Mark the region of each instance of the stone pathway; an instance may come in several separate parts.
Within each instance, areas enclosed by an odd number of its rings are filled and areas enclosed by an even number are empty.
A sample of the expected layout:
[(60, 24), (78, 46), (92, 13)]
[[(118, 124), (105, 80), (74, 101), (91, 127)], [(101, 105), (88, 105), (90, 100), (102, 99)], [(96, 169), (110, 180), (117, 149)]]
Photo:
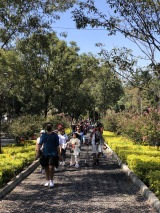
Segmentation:
[[(19, 184), (13, 191), (0, 201), (0, 213), (62, 213), (105, 213), (157, 213), (147, 202), (144, 197), (142, 197), (137, 186), (130, 180), (120, 168), (113, 156), (106, 151), (105, 156), (102, 156), (100, 160), (100, 165), (95, 167), (92, 166), (91, 151), (91, 146), (83, 146), (80, 158), (80, 168), (78, 169), (69, 167), (69, 152), (67, 152), (67, 166), (59, 166), (59, 171), (55, 173), (54, 181), (55, 185), (53, 189), (50, 189), (43, 186), (45, 180), (45, 176), (39, 172), (40, 166), (30, 175)], [(87, 159), (88, 166), (86, 166), (85, 161)]]

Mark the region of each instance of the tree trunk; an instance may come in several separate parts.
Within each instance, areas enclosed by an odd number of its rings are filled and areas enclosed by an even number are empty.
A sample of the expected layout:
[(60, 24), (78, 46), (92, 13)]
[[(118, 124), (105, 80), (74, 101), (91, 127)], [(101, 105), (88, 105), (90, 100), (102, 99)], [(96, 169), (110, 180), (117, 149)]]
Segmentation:
[(45, 118), (47, 118), (48, 110), (49, 101), (49, 97), (47, 95), (45, 98), (45, 107), (44, 114)]

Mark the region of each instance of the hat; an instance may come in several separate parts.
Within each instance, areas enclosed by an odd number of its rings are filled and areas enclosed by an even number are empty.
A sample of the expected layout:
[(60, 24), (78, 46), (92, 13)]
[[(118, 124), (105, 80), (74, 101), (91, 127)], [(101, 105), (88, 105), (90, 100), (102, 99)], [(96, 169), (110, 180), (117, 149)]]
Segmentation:
[(46, 132), (44, 131), (46, 130), (41, 130), (40, 132), (41, 134)]

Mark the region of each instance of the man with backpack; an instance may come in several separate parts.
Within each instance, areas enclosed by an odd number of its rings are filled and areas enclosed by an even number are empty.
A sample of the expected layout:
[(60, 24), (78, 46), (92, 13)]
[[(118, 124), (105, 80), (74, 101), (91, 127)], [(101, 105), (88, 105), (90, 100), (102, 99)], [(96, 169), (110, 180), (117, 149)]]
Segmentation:
[(44, 185), (44, 186), (48, 186), (51, 188), (53, 188), (54, 184), (53, 180), (54, 172), (54, 167), (57, 167), (58, 165), (58, 159), (61, 160), (63, 160), (62, 159), (59, 146), (59, 138), (57, 134), (53, 132), (53, 124), (49, 122), (46, 125), (46, 132), (41, 134), (40, 140), (37, 151), (37, 158), (38, 158), (41, 146), (43, 145), (43, 155), (41, 159), (43, 160), (43, 166), (45, 170), (46, 176), (46, 182)]

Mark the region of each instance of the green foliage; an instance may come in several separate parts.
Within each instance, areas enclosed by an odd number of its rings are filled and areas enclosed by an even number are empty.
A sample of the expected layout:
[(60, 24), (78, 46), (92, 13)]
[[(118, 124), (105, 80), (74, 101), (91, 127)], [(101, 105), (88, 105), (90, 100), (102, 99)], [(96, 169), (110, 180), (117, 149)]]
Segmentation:
[(96, 105), (102, 115), (105, 115), (107, 109), (109, 109), (112, 107), (113, 107), (123, 94), (123, 91), (122, 84), (119, 78), (118, 77), (107, 64), (108, 63), (104, 63), (98, 70), (100, 71), (98, 73), (96, 69), (96, 72), (92, 74), (96, 75), (95, 76), (95, 82), (93, 83), (96, 83), (92, 90), (92, 93), (96, 99)]
[(115, 150), (118, 154), (118, 155), (123, 162), (127, 163), (127, 156), (133, 154), (138, 156), (139, 155), (146, 155), (146, 157), (160, 157), (160, 152), (155, 150), (156, 151), (147, 150), (149, 151), (141, 150), (131, 150), (131, 147), (118, 147), (117, 149), (117, 146)]
[(115, 133), (111, 132), (104, 131), (104, 137), (108, 144), (117, 154), (122, 161), (127, 164), (130, 169), (151, 189), (158, 197), (160, 197), (160, 193), (159, 189), (160, 179), (159, 180), (160, 174), (159, 175), (160, 168), (160, 152), (156, 150), (156, 148), (152, 146), (147, 146), (137, 145), (132, 141), (126, 138), (121, 136), (117, 136)]
[(21, 145), (20, 147), (15, 145), (12, 145), (8, 147), (3, 147), (2, 149), (2, 153), (4, 153), (0, 155), (0, 187), (1, 187), (9, 181), (25, 168), (27, 166), (31, 164), (35, 158), (35, 140), (34, 142), (29, 141), (31, 142), (26, 142), (25, 145)]
[(115, 104), (123, 93), (122, 85), (115, 73), (111, 71), (107, 64), (101, 61), (91, 54), (86, 54), (78, 55), (78, 48), (74, 42), (68, 47), (66, 42), (59, 40), (55, 33), (33, 33), (30, 37), (24, 38), (18, 41), (15, 47), (12, 51), (7, 51), (1, 50), (0, 71), (0, 75), (2, 78), (2, 82), (1, 87), (3, 92), (1, 109), (3, 114), (6, 112), (9, 118), (28, 114), (33, 115), (43, 115), (46, 119), (49, 114), (64, 113), (72, 117), (77, 119), (81, 116), (85, 116), (96, 108), (98, 109), (98, 113), (104, 114), (106, 110)]
[(0, 188), (2, 186), (3, 182), (2, 176), (2, 172), (0, 170)]
[(138, 1), (130, 1), (132, 0), (125, 1), (121, 0), (117, 1), (107, 0), (106, 3), (106, 9), (108, 6), (111, 11), (109, 16), (107, 12), (101, 11), (98, 4), (96, 5), (95, 1), (91, 1), (80, 1), (79, 8), (75, 7), (77, 8), (73, 11), (73, 16), (77, 26), (77, 28), (85, 28), (89, 25), (94, 28), (95, 27), (102, 27), (108, 31), (108, 35), (114, 35), (119, 32), (123, 34), (125, 37), (130, 38), (131, 41), (135, 42), (142, 52), (146, 54), (146, 55), (150, 60), (153, 64), (156, 60), (154, 51), (160, 51), (159, 42), (158, 38), (159, 36), (157, 29), (159, 29), (159, 5), (156, 1), (152, 0), (148, 1), (144, 0)]
[(116, 113), (115, 112), (109, 113), (106, 116), (103, 120), (103, 121), (105, 128), (111, 131), (117, 132), (118, 134), (122, 134), (134, 140), (135, 142), (136, 143), (152, 145), (156, 145), (160, 139), (159, 124), (158, 125), (159, 119), (159, 115), (157, 111), (157, 110), (149, 108), (149, 113), (145, 113), (145, 112), (141, 115), (140, 115), (133, 113), (128, 113), (124, 112)]
[(42, 117), (34, 115), (33, 116), (29, 115), (28, 116), (24, 116), (14, 119), (10, 125), (9, 129), (11, 134), (15, 137), (19, 136), (23, 136), (27, 139), (29, 139), (35, 132), (39, 132), (39, 131), (42, 127), (42, 125), (45, 121), (45, 119), (41, 116)]
[[(12, 122), (8, 122), (8, 132), (17, 139), (17, 137), (24, 137), (25, 141), (27, 139), (33, 138), (31, 137), (36, 134), (37, 138), (41, 129), (43, 129), (45, 125), (45, 123), (49, 121), (52, 122), (55, 129), (57, 128), (57, 124), (61, 123), (65, 128), (67, 128), (69, 124), (68, 123), (68, 119), (64, 116), (66, 115), (62, 114), (60, 115), (49, 116), (47, 120), (44, 117), (35, 115), (31, 116), (31, 115), (22, 116), (14, 119), (13, 120)], [(21, 147), (22, 151), (24, 150), (24, 147)], [(8, 148), (7, 150), (9, 151), (10, 149)], [(26, 142), (29, 143), (29, 141)], [(31, 142), (30, 142), (31, 144), (33, 143)], [(17, 142), (19, 142), (18, 140)]]
[(54, 130), (55, 129), (57, 129), (57, 125), (60, 124), (62, 124), (64, 128), (67, 128), (69, 125), (68, 121), (64, 114), (60, 115), (58, 115), (50, 116), (48, 119), (48, 121), (52, 122)]
[(158, 170), (154, 170), (156, 171), (151, 171), (147, 174), (145, 180), (146, 178), (146, 181), (151, 189), (154, 191), (155, 195), (157, 195), (159, 198), (160, 200), (160, 171)]
[(108, 111), (107, 115), (102, 119), (102, 123), (104, 124), (104, 129), (112, 132), (117, 132), (118, 128), (118, 123), (119, 117), (117, 116), (120, 116), (113, 111)]
[(145, 180), (145, 178), (149, 171), (151, 171), (160, 170), (160, 157), (156, 156), (157, 157), (150, 157), (146, 155), (135, 155), (131, 154), (133, 155), (128, 155), (127, 158), (127, 163), (130, 169), (138, 175), (140, 179)]
[(0, 21), (0, 25), (2, 26), (0, 32), (0, 40), (2, 47), (13, 45), (14, 41), (21, 37), (26, 37), (33, 33), (34, 32), (43, 32), (50, 31), (51, 29), (51, 23), (60, 18), (58, 12), (63, 12), (69, 8), (72, 7), (75, 2), (75, 0), (64, 1), (46, 0), (40, 1), (42, 0), (35, 0), (37, 1), (32, 0), (16, 1), (4, 0), (6, 1), (1, 1), (0, 6), (1, 10)]

